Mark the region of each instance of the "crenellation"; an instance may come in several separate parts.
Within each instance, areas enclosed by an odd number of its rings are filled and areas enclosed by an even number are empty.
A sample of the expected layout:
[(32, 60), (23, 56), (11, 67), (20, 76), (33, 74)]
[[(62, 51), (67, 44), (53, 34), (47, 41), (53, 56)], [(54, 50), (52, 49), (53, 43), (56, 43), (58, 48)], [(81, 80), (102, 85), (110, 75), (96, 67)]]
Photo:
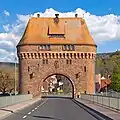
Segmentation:
[(92, 52), (93, 53), (82, 53), (84, 52), (80, 53), (73, 53), (67, 52), (63, 53), (59, 52), (58, 53), (54, 52), (45, 53), (41, 52), (43, 53), (39, 52), (41, 53), (30, 53), (26, 52), (28, 53), (22, 53), (18, 54), (18, 57), (21, 59), (53, 59), (51, 58), (57, 59), (61, 59), (59, 58), (64, 59), (95, 59), (96, 58), (96, 54)]

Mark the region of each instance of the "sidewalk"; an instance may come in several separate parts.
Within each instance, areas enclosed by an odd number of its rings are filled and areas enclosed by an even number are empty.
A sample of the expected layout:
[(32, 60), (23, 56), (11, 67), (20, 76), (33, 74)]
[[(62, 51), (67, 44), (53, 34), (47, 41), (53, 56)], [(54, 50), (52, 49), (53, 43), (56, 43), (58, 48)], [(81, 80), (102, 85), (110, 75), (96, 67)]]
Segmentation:
[[(14, 112), (15, 112), (19, 110), (24, 109), (24, 108), (29, 106), (40, 100), (42, 98), (36, 98), (26, 101), (13, 105), (11, 105), (6, 107), (0, 108), (3, 109), (10, 110)], [(12, 114), (11, 112), (7, 111), (0, 110), (0, 120)]]
[(76, 99), (77, 101), (95, 110), (113, 119), (114, 120), (120, 120), (120, 112), (114, 111), (108, 108), (106, 108), (96, 104), (93, 104), (92, 102), (85, 100), (80, 99)]

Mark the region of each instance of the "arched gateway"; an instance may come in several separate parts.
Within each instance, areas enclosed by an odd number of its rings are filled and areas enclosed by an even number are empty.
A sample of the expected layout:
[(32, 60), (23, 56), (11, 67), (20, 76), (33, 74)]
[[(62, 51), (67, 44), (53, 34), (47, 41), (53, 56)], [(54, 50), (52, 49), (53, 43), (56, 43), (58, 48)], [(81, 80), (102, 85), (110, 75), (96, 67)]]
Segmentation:
[(89, 32), (85, 22), (83, 18), (80, 18), (75, 15), (75, 17), (73, 18), (59, 18), (57, 13), (55, 18), (45, 18), (39, 17), (40, 15), (39, 14), (37, 18), (34, 17), (30, 19), (28, 23), (22, 38), (21, 39), (17, 46), (17, 51), (19, 59), (19, 68), (20, 72), (19, 77), (19, 82), (20, 92), (23, 93), (28, 93), (28, 92), (34, 95), (34, 96), (41, 95), (41, 87), (44, 80), (44, 79), (50, 75), (55, 74), (61, 74), (66, 76), (71, 80), (72, 84), (74, 87), (74, 93), (75, 97), (78, 92), (85, 93), (94, 93), (94, 84), (95, 64), (96, 46)]
[[(72, 91), (72, 96), (70, 97), (74, 98), (75, 92), (75, 87), (74, 82), (71, 78), (70, 80), (70, 76), (64, 74), (54, 73), (55, 74), (51, 74), (46, 77), (43, 81), (43, 83), (50, 77), (54, 75), (64, 76), (66, 79), (67, 77), (67, 79), (69, 82), (71, 86), (72, 90), (71, 93)], [(69, 90), (69, 92), (70, 92), (70, 91)]]

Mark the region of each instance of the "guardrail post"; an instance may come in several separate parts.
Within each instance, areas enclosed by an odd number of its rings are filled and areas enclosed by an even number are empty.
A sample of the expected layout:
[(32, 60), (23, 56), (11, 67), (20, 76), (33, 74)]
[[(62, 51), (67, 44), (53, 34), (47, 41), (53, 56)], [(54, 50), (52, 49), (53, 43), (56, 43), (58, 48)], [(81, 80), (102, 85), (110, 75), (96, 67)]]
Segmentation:
[(119, 111), (119, 96), (117, 99), (117, 107)]
[(108, 97), (109, 101), (108, 100), (109, 104), (109, 108), (110, 106), (110, 97)]
[(98, 103), (98, 94), (97, 96), (97, 105)]
[(94, 95), (92, 95), (93, 97), (93, 104), (94, 102)]
[(102, 96), (102, 107), (103, 105), (103, 94)]

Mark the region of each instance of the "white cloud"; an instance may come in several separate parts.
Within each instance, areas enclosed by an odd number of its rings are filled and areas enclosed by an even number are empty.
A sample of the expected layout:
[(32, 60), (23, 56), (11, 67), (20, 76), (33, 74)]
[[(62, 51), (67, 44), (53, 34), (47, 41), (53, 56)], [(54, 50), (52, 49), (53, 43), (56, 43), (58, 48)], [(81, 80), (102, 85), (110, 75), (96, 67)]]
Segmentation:
[[(51, 9), (46, 9), (44, 13), (40, 12), (36, 12), (36, 13), (28, 15), (21, 15), (17, 14), (17, 20), (13, 22), (15, 23), (13, 24), (2, 25), (5, 31), (5, 33), (0, 33), (0, 49), (2, 49), (8, 52), (9, 52), (9, 56), (6, 52), (4, 55), (4, 57), (0, 55), (0, 62), (1, 60), (8, 61), (14, 61), (15, 53), (15, 47), (19, 41), (24, 31), (26, 25), (30, 17), (34, 16), (35, 17), (36, 17), (38, 13), (40, 14), (40, 17), (54, 17), (55, 15), (55, 13), (59, 13), (59, 17), (74, 17), (76, 12), (78, 15), (78, 17), (83, 17), (83, 13), (84, 15), (84, 19), (85, 19), (89, 30), (91, 34), (97, 45), (103, 43), (107, 41), (111, 41), (120, 40), (120, 16), (119, 16), (112, 14), (102, 16), (98, 16), (85, 11), (79, 8), (74, 11), (62, 13), (54, 10), (55, 9), (49, 8)], [(11, 57), (12, 55), (12, 59)]]
[(8, 23), (7, 25), (3, 25), (3, 27), (6, 33), (7, 32), (9, 31), (9, 26), (10, 26)]
[(10, 16), (10, 13), (6, 10), (5, 9), (3, 13), (6, 15), (4, 16)]

